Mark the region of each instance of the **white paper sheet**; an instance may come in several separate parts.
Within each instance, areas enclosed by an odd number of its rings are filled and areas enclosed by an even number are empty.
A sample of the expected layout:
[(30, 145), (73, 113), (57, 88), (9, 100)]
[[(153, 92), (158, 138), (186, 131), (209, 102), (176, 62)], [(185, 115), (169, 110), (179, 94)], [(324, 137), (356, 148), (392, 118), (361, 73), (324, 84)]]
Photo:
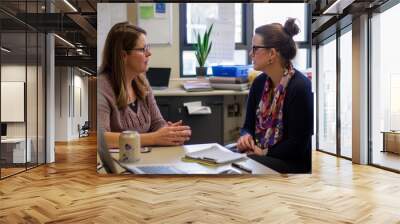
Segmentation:
[(191, 115), (207, 114), (211, 114), (211, 108), (208, 106), (203, 106), (201, 101), (192, 101), (194, 102), (190, 102), (184, 103), (184, 106), (187, 107), (188, 111), (188, 114)]

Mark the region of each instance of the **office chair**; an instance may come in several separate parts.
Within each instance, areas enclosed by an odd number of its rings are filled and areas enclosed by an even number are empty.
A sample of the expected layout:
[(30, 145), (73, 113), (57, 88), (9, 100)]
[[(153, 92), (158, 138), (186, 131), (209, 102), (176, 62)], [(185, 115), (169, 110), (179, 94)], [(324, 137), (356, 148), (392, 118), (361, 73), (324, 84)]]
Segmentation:
[(106, 144), (104, 133), (104, 130), (100, 130), (98, 134), (98, 154), (105, 170), (108, 174), (117, 174), (118, 172), (116, 168), (112, 157)]
[(89, 121), (85, 121), (84, 126), (83, 124), (80, 128), (80, 126), (78, 123), (79, 138), (82, 137), (87, 137), (89, 134), (89, 132), (88, 132), (90, 128)]

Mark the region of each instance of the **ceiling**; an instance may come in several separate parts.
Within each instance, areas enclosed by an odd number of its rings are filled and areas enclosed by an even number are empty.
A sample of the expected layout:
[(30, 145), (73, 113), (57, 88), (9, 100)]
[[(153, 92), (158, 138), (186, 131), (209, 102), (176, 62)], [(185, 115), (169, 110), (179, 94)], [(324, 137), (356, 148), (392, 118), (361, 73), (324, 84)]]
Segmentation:
[[(0, 24), (2, 32), (2, 45), (12, 50), (7, 56), (8, 60), (17, 59), (22, 60), (26, 54), (30, 58), (36, 54), (37, 46), (36, 39), (33, 40), (37, 33), (51, 32), (56, 34), (62, 38), (55, 37), (55, 43), (56, 65), (61, 65), (78, 66), (86, 69), (96, 74), (96, 38), (97, 34), (96, 30), (97, 22), (97, 0), (70, 0), (66, 1), (62, 0), (0, 0)], [(34, 35), (29, 33), (30, 32), (36, 33)], [(28, 33), (25, 38), (25, 32)], [(66, 40), (69, 44), (62, 40)], [(39, 47), (44, 47), (40, 44)]]
[(352, 23), (352, 18), (364, 13), (374, 10), (389, 0), (310, 0), (312, 11), (312, 21), (311, 30), (314, 44), (318, 42), (335, 33), (337, 29), (341, 29), (348, 25)]

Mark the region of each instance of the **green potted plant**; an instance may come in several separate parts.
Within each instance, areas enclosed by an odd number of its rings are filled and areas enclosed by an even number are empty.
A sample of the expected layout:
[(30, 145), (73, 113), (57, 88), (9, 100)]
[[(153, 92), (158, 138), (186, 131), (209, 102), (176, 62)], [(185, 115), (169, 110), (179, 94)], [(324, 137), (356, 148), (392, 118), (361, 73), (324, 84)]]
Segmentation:
[(197, 34), (197, 43), (194, 44), (195, 54), (196, 57), (199, 65), (199, 67), (196, 67), (196, 75), (199, 76), (206, 76), (207, 72), (207, 67), (204, 66), (207, 58), (209, 54), (212, 47), (212, 41), (210, 41), (210, 35), (213, 27), (213, 23), (210, 27), (202, 36), (198, 33)]

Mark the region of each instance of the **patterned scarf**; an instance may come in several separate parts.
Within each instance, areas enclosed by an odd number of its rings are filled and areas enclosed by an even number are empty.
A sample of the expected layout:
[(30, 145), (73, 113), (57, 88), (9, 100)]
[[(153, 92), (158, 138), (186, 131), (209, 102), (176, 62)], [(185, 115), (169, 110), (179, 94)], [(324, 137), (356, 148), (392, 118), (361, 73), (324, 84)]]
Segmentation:
[[(288, 84), (290, 80), (293, 76), (295, 72), (292, 65), (290, 64), (287, 69), (285, 69), (284, 75), (281, 80), (278, 86), (274, 90), (272, 87), (272, 80), (268, 77), (266, 82), (264, 88), (260, 102), (256, 112), (256, 119), (255, 136), (257, 145), (263, 149), (265, 149), (264, 153), (282, 139), (283, 133), (283, 106), (286, 93), (286, 89)], [(271, 100), (271, 95), (273, 96), (272, 101)]]

